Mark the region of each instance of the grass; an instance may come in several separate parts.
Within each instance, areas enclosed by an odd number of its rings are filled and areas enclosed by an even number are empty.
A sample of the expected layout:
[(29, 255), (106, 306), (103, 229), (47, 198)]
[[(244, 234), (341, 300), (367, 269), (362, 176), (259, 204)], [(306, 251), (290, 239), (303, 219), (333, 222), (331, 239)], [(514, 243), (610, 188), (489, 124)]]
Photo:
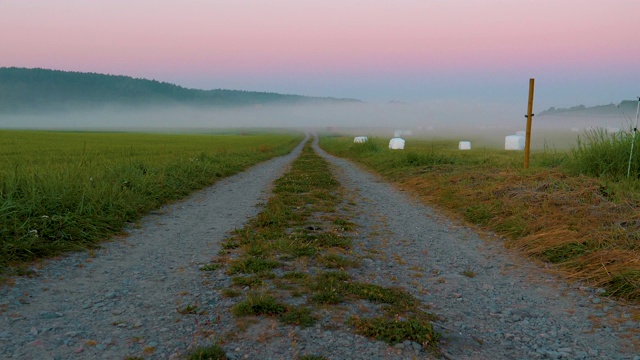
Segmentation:
[(261, 315), (279, 315), (284, 313), (287, 311), (287, 307), (283, 303), (278, 302), (276, 298), (267, 294), (257, 293), (259, 294), (249, 294), (245, 300), (235, 305), (230, 311), (236, 316)]
[(392, 345), (408, 340), (416, 342), (424, 346), (428, 346), (438, 340), (439, 335), (434, 332), (432, 324), (430, 322), (414, 318), (402, 319), (391, 319), (383, 317), (367, 318), (361, 318), (353, 316), (348, 323), (355, 328), (357, 333), (361, 335), (374, 338), (378, 340), (384, 341)]
[[(351, 254), (353, 243), (351, 236), (358, 226), (350, 220), (349, 204), (344, 199), (344, 190), (333, 177), (329, 165), (312, 150), (308, 143), (303, 149), (300, 157), (291, 165), (291, 169), (275, 182), (274, 195), (267, 202), (264, 209), (244, 227), (235, 231), (225, 241), (216, 264), (224, 264), (226, 274), (237, 275), (232, 278), (233, 294), (237, 301), (230, 311), (237, 317), (262, 316), (277, 318), (282, 325), (306, 327), (312, 325), (324, 314), (331, 311), (337, 314), (343, 311), (341, 307), (332, 305), (362, 302), (368, 302), (378, 309), (373, 314), (385, 319), (385, 323), (371, 323), (371, 328), (383, 332), (396, 317), (403, 317), (427, 326), (435, 317), (427, 312), (419, 301), (403, 289), (382, 287), (378, 285), (355, 281), (347, 271), (358, 266), (358, 262)], [(388, 341), (414, 339), (415, 335), (395, 330), (393, 336), (388, 336)], [(429, 331), (432, 341), (427, 343), (424, 336), (420, 341), (434, 350), (438, 336), (431, 327)], [(360, 323), (342, 323), (335, 326), (346, 326), (354, 331), (359, 331)], [(323, 358), (309, 355), (305, 358)], [(362, 332), (366, 336), (376, 336)], [(336, 316), (343, 322), (342, 316)]]
[(66, 251), (87, 249), (121, 231), (127, 223), (134, 222), (150, 211), (215, 182), (219, 179), (241, 171), (253, 164), (290, 151), (301, 140), (298, 135), (255, 134), (245, 136), (235, 135), (173, 135), (114, 133), (74, 133), (31, 131), (0, 131), (0, 239), (0, 272), (11, 274), (16, 265), (45, 257), (50, 257)]
[(579, 137), (577, 146), (572, 150), (574, 170), (588, 175), (597, 177), (604, 176), (618, 180), (625, 179), (629, 171), (631, 178), (636, 180), (640, 179), (640, 137), (636, 135), (634, 146), (634, 153), (632, 157), (631, 167), (629, 169), (629, 160), (631, 147), (633, 140), (633, 133), (632, 129), (623, 132), (611, 133), (607, 129), (597, 128), (587, 131)]
[(187, 353), (185, 358), (188, 360), (225, 360), (227, 359), (225, 351), (218, 345), (214, 345), (210, 346), (204, 347), (199, 347), (190, 351), (191, 352)]
[(593, 286), (607, 288), (607, 295), (640, 302), (640, 264), (637, 260), (640, 256), (640, 180), (640, 144), (636, 144), (637, 153), (632, 168), (632, 179), (626, 178), (626, 165), (629, 157), (630, 133), (612, 135), (603, 130), (594, 130), (581, 136), (576, 149), (566, 152), (546, 150), (532, 152), (529, 170), (523, 170), (523, 153), (519, 152), (482, 148), (462, 152), (457, 150), (457, 141), (430, 141), (410, 140), (405, 151), (389, 151), (380, 139), (371, 139), (368, 147), (354, 146), (351, 138), (325, 137), (321, 139), (321, 146), (333, 154), (351, 159), (380, 174), (397, 186), (421, 197), (424, 202), (437, 207), (445, 213), (503, 237), (509, 247), (519, 249), (525, 254), (553, 264), (568, 278), (587, 282)]

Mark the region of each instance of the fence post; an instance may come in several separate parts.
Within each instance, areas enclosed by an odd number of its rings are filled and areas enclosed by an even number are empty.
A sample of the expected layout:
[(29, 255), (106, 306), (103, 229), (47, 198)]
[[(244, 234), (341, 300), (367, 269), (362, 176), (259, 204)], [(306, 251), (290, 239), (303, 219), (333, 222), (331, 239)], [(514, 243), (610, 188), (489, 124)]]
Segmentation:
[(529, 168), (530, 146), (531, 135), (532, 117), (535, 115), (532, 113), (533, 109), (534, 87), (534, 82), (535, 82), (534, 78), (530, 78), (529, 85), (529, 89), (528, 106), (527, 115), (524, 115), (527, 117), (526, 136), (525, 140), (524, 159), (524, 168), (527, 169)]

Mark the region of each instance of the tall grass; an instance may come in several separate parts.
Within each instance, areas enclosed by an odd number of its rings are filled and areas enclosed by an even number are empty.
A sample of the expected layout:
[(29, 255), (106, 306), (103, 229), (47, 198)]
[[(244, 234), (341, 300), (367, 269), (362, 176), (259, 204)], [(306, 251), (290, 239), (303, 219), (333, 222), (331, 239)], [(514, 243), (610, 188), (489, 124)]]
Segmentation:
[[(601, 128), (595, 128), (587, 131), (578, 137), (577, 146), (572, 150), (573, 158), (572, 164), (574, 171), (591, 176), (613, 178), (611, 179), (620, 180), (627, 177), (629, 166), (630, 153), (633, 141), (633, 130), (612, 133), (605, 129)], [(634, 152), (632, 159), (630, 170), (630, 177), (636, 179), (640, 178), (640, 137), (636, 136), (634, 146)]]
[(177, 199), (258, 162), (290, 151), (302, 138), (297, 135), (161, 135), (118, 133), (80, 133), (0, 131), (0, 271), (10, 263), (17, 261), (26, 261), (57, 254), (64, 251), (86, 248), (112, 234), (120, 232), (125, 224), (136, 220), (142, 215), (167, 202)]

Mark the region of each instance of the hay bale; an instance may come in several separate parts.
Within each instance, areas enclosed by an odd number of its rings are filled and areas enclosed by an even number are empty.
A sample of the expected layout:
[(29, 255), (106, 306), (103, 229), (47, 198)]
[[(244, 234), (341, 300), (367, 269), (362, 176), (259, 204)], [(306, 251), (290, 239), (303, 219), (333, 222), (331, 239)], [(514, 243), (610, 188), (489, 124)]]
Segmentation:
[(395, 137), (396, 138), (392, 138), (389, 143), (389, 149), (404, 149), (405, 145), (405, 140), (401, 138)]
[(524, 136), (514, 135), (510, 135), (505, 137), (505, 150), (524, 150), (525, 144), (525, 138)]

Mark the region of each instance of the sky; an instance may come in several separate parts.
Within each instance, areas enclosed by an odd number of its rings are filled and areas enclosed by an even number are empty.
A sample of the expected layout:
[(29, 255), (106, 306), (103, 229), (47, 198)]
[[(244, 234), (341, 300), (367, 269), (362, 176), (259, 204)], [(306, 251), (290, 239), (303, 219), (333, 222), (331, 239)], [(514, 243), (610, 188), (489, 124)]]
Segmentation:
[(208, 89), (231, 89), (359, 99), (376, 103), (394, 101), (435, 104), (456, 102), (494, 104), (522, 113), (526, 112), (529, 78), (536, 78), (534, 105), (540, 111), (551, 106), (565, 107), (583, 104), (588, 106), (615, 103), (640, 96), (640, 0), (224, 0), (0, 0), (0, 67), (32, 67), (130, 76), (164, 81), (191, 88)]

